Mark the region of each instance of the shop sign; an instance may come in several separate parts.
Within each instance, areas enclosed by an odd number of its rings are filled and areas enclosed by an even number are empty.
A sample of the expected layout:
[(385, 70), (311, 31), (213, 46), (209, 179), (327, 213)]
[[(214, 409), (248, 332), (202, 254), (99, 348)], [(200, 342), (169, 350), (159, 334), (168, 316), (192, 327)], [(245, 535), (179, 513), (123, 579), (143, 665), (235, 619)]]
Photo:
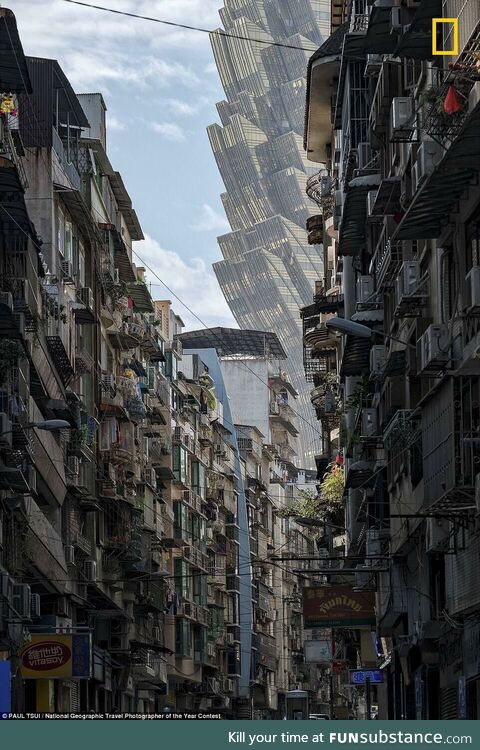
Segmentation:
[(68, 635), (47, 633), (39, 634), (31, 634), (31, 641), (21, 650), (21, 674), (23, 678), (34, 679), (67, 678), (88, 679), (91, 675), (91, 639), (90, 634), (72, 634)]
[(312, 664), (329, 664), (332, 659), (332, 644), (331, 640), (308, 640), (304, 642), (304, 648), (305, 662)]
[(349, 683), (355, 685), (365, 685), (368, 681), (372, 684), (382, 684), (384, 681), (384, 673), (380, 670), (355, 670), (350, 672), (350, 676)]
[(350, 586), (337, 586), (311, 587), (304, 590), (303, 611), (305, 628), (332, 627), (364, 627), (375, 624), (375, 596), (373, 592), (366, 592), (356, 591)]

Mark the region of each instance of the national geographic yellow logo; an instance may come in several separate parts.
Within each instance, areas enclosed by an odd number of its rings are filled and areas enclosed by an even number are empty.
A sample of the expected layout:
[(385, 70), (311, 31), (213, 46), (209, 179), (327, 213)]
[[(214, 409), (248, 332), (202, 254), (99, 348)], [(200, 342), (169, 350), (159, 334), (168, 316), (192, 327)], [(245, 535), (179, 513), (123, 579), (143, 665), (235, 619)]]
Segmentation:
[[(457, 56), (459, 52), (459, 18), (432, 18), (432, 55), (437, 56)], [(448, 24), (452, 26), (453, 48), (449, 50), (438, 49), (437, 44), (437, 38), (438, 28), (440, 24), (446, 25)]]

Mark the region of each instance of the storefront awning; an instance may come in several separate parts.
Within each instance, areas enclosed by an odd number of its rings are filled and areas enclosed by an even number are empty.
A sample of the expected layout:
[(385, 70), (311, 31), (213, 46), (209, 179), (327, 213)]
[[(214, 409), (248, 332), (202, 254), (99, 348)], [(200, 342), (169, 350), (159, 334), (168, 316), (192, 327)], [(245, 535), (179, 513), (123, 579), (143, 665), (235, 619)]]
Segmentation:
[(405, 215), (392, 236), (392, 240), (427, 239), (438, 238), (456, 205), (472, 180), (480, 172), (480, 101), (468, 116), (458, 135), (434, 171), (425, 181), (416, 194)]
[(366, 227), (367, 207), (366, 202), (368, 192), (378, 187), (380, 183), (380, 174), (354, 178), (350, 181), (344, 202), (342, 220), (340, 228), (338, 254), (344, 256), (355, 256), (365, 249), (366, 243)]

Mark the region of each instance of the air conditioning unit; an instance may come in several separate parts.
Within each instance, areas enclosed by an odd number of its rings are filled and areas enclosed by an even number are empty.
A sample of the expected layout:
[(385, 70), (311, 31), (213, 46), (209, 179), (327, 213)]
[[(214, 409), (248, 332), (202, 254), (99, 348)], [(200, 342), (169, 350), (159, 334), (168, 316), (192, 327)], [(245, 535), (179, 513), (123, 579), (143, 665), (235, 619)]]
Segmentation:
[(73, 264), (69, 261), (63, 261), (60, 262), (61, 279), (65, 282), (74, 282), (74, 277)]
[(364, 74), (367, 77), (373, 77), (378, 76), (381, 70), (382, 64), (382, 56), (378, 54), (367, 54), (367, 59)]
[(449, 360), (450, 356), (448, 351), (449, 345), (449, 337), (447, 325), (442, 324), (434, 324), (429, 326), (425, 332), (420, 338), (417, 343), (418, 356), (419, 360), (419, 371), (426, 375), (432, 375), (436, 374), (445, 367)]
[(404, 297), (410, 297), (418, 288), (421, 277), (420, 261), (405, 261), (402, 265), (398, 276), (395, 283), (396, 301), (399, 305)]
[(432, 553), (445, 551), (448, 546), (450, 534), (450, 523), (447, 519), (441, 518), (426, 518), (426, 536), (425, 536), (426, 552), (432, 552)]
[(57, 599), (56, 604), (56, 612), (57, 616), (61, 617), (70, 618), (72, 617), (72, 605), (70, 600), (67, 597), (63, 596)]
[(365, 142), (360, 142), (357, 147), (357, 168), (361, 170), (361, 169), (365, 169), (372, 159), (372, 153), (371, 148), (369, 143)]
[(21, 619), (25, 619), (29, 620), (31, 616), (31, 590), (29, 585), (23, 584), (13, 584), (11, 601), (13, 609)]
[(11, 293), (2, 291), (1, 293), (0, 291), (0, 305), (2, 305), (6, 307), (12, 312), (13, 312), (13, 297)]
[(97, 582), (97, 564), (95, 560), (86, 560), (84, 564), (84, 573), (85, 577), (88, 582)]
[(390, 33), (395, 34), (402, 33), (403, 28), (402, 24), (401, 13), (401, 7), (392, 7), (390, 13)]
[(111, 373), (107, 374), (108, 373), (103, 373), (102, 376), (102, 385), (105, 390), (114, 390), (116, 387), (116, 377), (115, 375)]
[(0, 447), (12, 447), (12, 423), (9, 419), (7, 414), (3, 412), (0, 412)]
[(31, 620), (40, 619), (41, 615), (41, 599), (39, 594), (33, 593), (35, 594), (31, 594), (31, 601), (30, 605), (31, 611)]
[(331, 194), (332, 186), (332, 179), (329, 175), (325, 175), (320, 177), (319, 185), (320, 195), (323, 199)]
[(392, 99), (390, 116), (391, 132), (392, 136), (399, 136), (399, 137), (410, 134), (413, 128), (414, 115), (413, 102), (412, 97), (395, 97)]
[(356, 299), (357, 303), (363, 303), (367, 302), (374, 292), (374, 287), (373, 278), (369, 276), (361, 276), (357, 279), (356, 288)]
[(77, 297), (78, 301), (87, 307), (88, 309), (93, 310), (94, 306), (94, 301), (92, 289), (87, 287), (81, 287), (77, 292)]
[(440, 145), (434, 141), (423, 141), (419, 147), (416, 160), (412, 170), (412, 194), (415, 194), (426, 178), (432, 174), (445, 152)]
[(80, 459), (76, 456), (72, 455), (68, 457), (67, 469), (69, 474), (74, 477), (78, 476), (80, 472)]
[(120, 284), (120, 270), (117, 268), (114, 269), (113, 277), (113, 281), (116, 285)]
[(370, 407), (366, 408), (363, 408), (361, 414), (361, 437), (372, 437), (378, 435), (378, 428), (377, 409)]
[(465, 309), (469, 312), (480, 312), (480, 266), (474, 266), (467, 274), (465, 279), (466, 285), (466, 292)]
[(75, 563), (75, 549), (73, 545), (65, 545), (64, 550), (64, 554), (66, 563), (70, 565), (74, 565)]
[(385, 365), (386, 359), (386, 347), (383, 345), (373, 345), (370, 351), (370, 372), (372, 376), (379, 376), (382, 372)]

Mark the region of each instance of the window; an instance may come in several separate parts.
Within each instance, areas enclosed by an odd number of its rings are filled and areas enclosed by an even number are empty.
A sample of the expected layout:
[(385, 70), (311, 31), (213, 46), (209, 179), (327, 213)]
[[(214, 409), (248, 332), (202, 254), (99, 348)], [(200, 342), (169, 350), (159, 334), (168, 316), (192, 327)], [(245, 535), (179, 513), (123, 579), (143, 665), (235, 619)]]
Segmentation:
[(65, 230), (65, 216), (60, 206), (57, 206), (57, 244), (58, 250), (62, 257), (64, 256)]
[(441, 273), (440, 284), (441, 318), (443, 323), (449, 323), (454, 313), (455, 297), (455, 270), (453, 254), (450, 250), (445, 250), (441, 258), (440, 275)]
[(63, 252), (65, 260), (73, 261), (73, 230), (71, 221), (66, 220), (65, 223), (64, 249), (64, 252)]
[(186, 450), (182, 446), (176, 445), (173, 448), (172, 457), (173, 469), (173, 473), (176, 481), (179, 481), (185, 484), (187, 483), (187, 457)]
[(187, 657), (191, 655), (191, 628), (190, 621), (178, 618), (175, 623), (176, 627), (176, 653), (180, 656)]

